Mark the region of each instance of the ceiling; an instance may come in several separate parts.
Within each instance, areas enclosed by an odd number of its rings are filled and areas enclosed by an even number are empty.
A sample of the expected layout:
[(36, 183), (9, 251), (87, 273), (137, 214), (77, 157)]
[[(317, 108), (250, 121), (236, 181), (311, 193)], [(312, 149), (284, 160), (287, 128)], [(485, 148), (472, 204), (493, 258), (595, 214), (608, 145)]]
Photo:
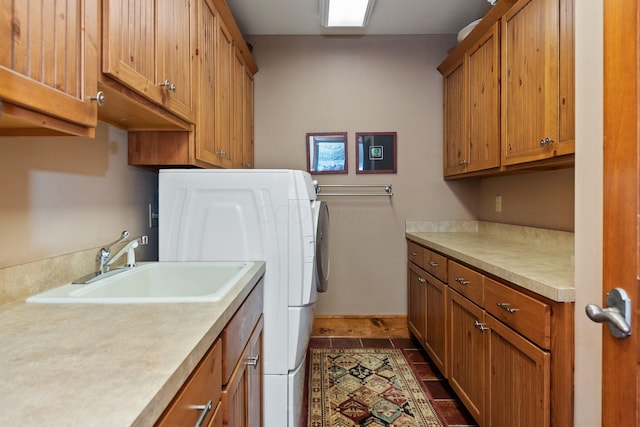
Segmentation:
[(368, 35), (441, 34), (454, 34), (471, 22), (483, 16), (491, 7), (487, 0), (376, 0), (368, 27), (364, 29), (326, 29), (319, 24), (319, 0), (226, 0), (243, 35), (325, 35), (348, 34)]

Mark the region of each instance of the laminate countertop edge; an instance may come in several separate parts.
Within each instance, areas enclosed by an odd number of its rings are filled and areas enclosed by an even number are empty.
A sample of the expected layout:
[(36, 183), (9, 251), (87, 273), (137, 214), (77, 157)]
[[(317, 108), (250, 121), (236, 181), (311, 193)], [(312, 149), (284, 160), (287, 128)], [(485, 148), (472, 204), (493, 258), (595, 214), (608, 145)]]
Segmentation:
[(469, 265), (487, 273), (557, 302), (575, 302), (574, 264), (573, 246), (566, 244), (565, 236), (558, 240), (550, 239), (546, 242), (544, 238), (531, 241), (518, 238), (509, 238), (509, 234), (497, 234), (481, 231), (457, 231), (435, 232), (408, 231), (404, 234), (407, 239)]

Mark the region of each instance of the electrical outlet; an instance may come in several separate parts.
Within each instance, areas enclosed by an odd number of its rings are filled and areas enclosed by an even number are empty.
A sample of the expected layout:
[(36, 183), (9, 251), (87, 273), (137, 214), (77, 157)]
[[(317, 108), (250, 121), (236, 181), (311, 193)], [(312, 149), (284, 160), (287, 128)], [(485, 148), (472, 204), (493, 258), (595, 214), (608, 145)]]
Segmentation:
[(502, 196), (500, 195), (496, 195), (495, 202), (495, 212), (502, 212)]

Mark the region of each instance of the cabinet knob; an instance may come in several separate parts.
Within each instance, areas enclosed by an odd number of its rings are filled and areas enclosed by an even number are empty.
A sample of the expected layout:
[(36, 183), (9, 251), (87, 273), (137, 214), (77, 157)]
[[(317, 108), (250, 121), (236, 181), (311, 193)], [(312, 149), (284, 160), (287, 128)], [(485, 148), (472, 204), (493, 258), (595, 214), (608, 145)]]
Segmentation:
[(421, 283), (426, 283), (426, 279), (422, 278), (424, 277), (418, 276), (418, 281)]
[(201, 427), (208, 413), (211, 411), (212, 407), (212, 400), (210, 400), (204, 405), (195, 405), (193, 408), (197, 410), (202, 411), (199, 417), (194, 426), (195, 427)]
[(98, 91), (95, 96), (89, 98), (91, 99), (89, 100), (96, 101), (97, 105), (101, 107), (105, 105), (106, 99), (106, 98), (103, 92), (102, 91)]
[(466, 160), (460, 160), (458, 163), (459, 166), (464, 166), (468, 164), (468, 161)]
[(167, 79), (162, 83), (161, 82), (160, 86), (164, 87), (168, 90), (174, 92), (176, 91), (176, 85), (170, 82), (171, 81)]
[(256, 368), (258, 365), (260, 357), (259, 354), (253, 357), (248, 357), (247, 362), (245, 362), (245, 364), (253, 367), (254, 368)]
[(433, 261), (429, 261), (429, 263), (428, 263), (430, 267), (437, 267), (439, 264), (438, 263)]
[(509, 313), (514, 313), (518, 311), (518, 309), (514, 308), (513, 308), (509, 305), (511, 304), (498, 302), (497, 305), (499, 307)]
[(461, 277), (458, 277), (454, 279), (456, 282), (463, 286), (466, 286), (471, 282)]
[(547, 137), (545, 138), (540, 140), (540, 144), (543, 148), (544, 147), (555, 141), (549, 137)]
[(477, 320), (475, 320), (474, 325), (475, 327), (479, 329), (483, 332), (489, 329), (485, 324), (480, 322)]
[(224, 150), (222, 150), (218, 152), (215, 152), (216, 155), (221, 155), (219, 156), (225, 157), (226, 155), (226, 151)]

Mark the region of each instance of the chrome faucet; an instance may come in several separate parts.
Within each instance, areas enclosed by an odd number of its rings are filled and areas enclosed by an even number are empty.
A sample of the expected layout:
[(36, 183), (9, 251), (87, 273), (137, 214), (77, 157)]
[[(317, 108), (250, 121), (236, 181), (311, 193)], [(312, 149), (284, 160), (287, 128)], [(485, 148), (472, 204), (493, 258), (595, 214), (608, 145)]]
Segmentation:
[(146, 245), (148, 242), (148, 236), (144, 235), (132, 239), (122, 248), (116, 254), (112, 256), (112, 249), (117, 245), (128, 240), (129, 236), (129, 232), (125, 230), (121, 234), (120, 238), (113, 242), (100, 248), (96, 256), (96, 271), (73, 281), (72, 284), (87, 284), (103, 277), (107, 277), (125, 269), (116, 269), (111, 271), (111, 267), (123, 254), (127, 253), (127, 260), (126, 267), (133, 267), (136, 265), (135, 260), (135, 249), (140, 245)]
[(99, 249), (96, 258), (96, 266), (98, 274), (102, 274), (106, 273), (109, 269), (109, 265), (106, 264), (110, 259), (111, 255), (111, 251), (114, 246), (126, 240), (129, 236), (129, 232), (125, 230), (122, 233), (120, 238), (113, 242)]

